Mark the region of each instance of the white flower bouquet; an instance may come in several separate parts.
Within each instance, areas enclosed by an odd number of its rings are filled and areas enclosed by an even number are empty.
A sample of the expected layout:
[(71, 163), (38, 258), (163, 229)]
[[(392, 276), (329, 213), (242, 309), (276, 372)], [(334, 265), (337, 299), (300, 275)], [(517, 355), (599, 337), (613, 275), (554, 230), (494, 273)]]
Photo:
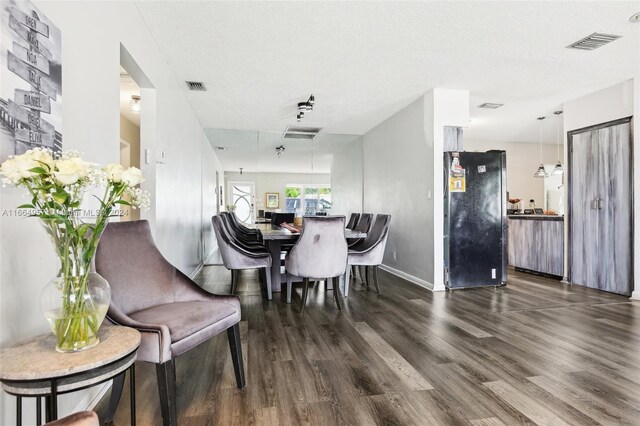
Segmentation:
[[(10, 158), (0, 165), (0, 173), (3, 177), (3, 184), (27, 188), (31, 199), (30, 203), (20, 205), (18, 209), (28, 209), (31, 216), (40, 218), (53, 241), (61, 266), (58, 275), (44, 292), (41, 300), (48, 322), (57, 338), (57, 351), (75, 351), (91, 347), (98, 343), (97, 331), (106, 313), (110, 298), (110, 291), (104, 280), (92, 273), (90, 268), (101, 235), (117, 205), (127, 205), (133, 207), (149, 207), (149, 195), (136, 187), (145, 180), (141, 171), (135, 167), (125, 168), (118, 164), (109, 164), (101, 170), (98, 165), (85, 161), (77, 152), (68, 152), (54, 155), (50, 150), (37, 148)], [(80, 209), (86, 190), (102, 187), (104, 191), (102, 198), (98, 198), (100, 205), (96, 212)], [(93, 289), (92, 282), (97, 284)]]

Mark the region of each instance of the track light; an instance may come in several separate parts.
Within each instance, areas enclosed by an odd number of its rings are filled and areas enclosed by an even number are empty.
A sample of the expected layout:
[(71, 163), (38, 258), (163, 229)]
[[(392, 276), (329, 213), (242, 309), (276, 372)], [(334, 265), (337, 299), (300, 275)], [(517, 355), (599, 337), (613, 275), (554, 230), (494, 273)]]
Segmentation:
[(296, 117), (298, 122), (300, 122), (304, 117), (305, 112), (309, 112), (313, 110), (315, 102), (315, 98), (314, 95), (310, 95), (310, 96), (306, 102), (299, 102), (297, 105), (298, 113)]
[(281, 146), (276, 147), (276, 153), (278, 158), (280, 158), (281, 154), (285, 151), (285, 147), (283, 145), (279, 145)]

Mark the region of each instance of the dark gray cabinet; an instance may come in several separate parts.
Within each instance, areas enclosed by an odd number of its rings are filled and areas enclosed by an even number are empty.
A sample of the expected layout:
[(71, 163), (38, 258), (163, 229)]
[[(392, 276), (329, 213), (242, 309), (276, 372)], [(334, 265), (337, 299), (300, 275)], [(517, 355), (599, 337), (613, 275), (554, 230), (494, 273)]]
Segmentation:
[(570, 278), (573, 283), (619, 294), (630, 295), (633, 288), (632, 259), (633, 225), (632, 221), (633, 213), (633, 175), (631, 122), (628, 118), (585, 129), (577, 130), (569, 133), (569, 236), (570, 244), (569, 248)]

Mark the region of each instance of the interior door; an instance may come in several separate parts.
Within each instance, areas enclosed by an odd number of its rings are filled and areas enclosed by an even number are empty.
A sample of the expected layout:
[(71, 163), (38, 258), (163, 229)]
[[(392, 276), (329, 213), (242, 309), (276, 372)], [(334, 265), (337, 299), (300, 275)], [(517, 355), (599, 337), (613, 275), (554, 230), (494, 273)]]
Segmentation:
[(599, 289), (621, 294), (630, 294), (631, 271), (632, 223), (632, 177), (630, 135), (630, 122), (598, 130), (599, 195), (598, 204), (599, 226), (599, 238), (601, 242), (601, 249), (599, 255)]
[(571, 135), (570, 146), (570, 188), (571, 192), (570, 227), (570, 276), (572, 282), (601, 290), (627, 295), (633, 290), (633, 272), (632, 268), (633, 250), (632, 246), (633, 236), (632, 172), (633, 168), (632, 157), (631, 124), (629, 119), (624, 119), (576, 132)]
[(584, 132), (573, 136), (570, 171), (571, 175), (570, 184), (572, 203), (570, 224), (571, 228), (571, 279), (574, 283), (598, 289), (599, 273), (598, 261), (600, 240), (598, 233), (599, 217), (597, 207), (597, 201), (599, 192), (597, 135), (593, 132)]
[(253, 224), (255, 215), (254, 209), (255, 191), (255, 187), (253, 182), (229, 182), (228, 189), (229, 198), (233, 207), (238, 220), (245, 224)]

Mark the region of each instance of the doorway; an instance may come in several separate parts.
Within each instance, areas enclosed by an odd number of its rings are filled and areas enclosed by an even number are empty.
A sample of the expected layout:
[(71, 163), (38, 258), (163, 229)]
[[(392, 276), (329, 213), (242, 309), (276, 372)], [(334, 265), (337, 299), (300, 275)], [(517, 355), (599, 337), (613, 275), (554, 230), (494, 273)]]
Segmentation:
[[(120, 164), (126, 168), (133, 166), (140, 169), (140, 87), (131, 75), (121, 65), (120, 70)], [(121, 221), (140, 220), (140, 210), (121, 205)]]
[(228, 182), (228, 194), (230, 205), (234, 211), (239, 221), (240, 221), (244, 224), (253, 224), (255, 220), (255, 201), (255, 184), (252, 182)]

